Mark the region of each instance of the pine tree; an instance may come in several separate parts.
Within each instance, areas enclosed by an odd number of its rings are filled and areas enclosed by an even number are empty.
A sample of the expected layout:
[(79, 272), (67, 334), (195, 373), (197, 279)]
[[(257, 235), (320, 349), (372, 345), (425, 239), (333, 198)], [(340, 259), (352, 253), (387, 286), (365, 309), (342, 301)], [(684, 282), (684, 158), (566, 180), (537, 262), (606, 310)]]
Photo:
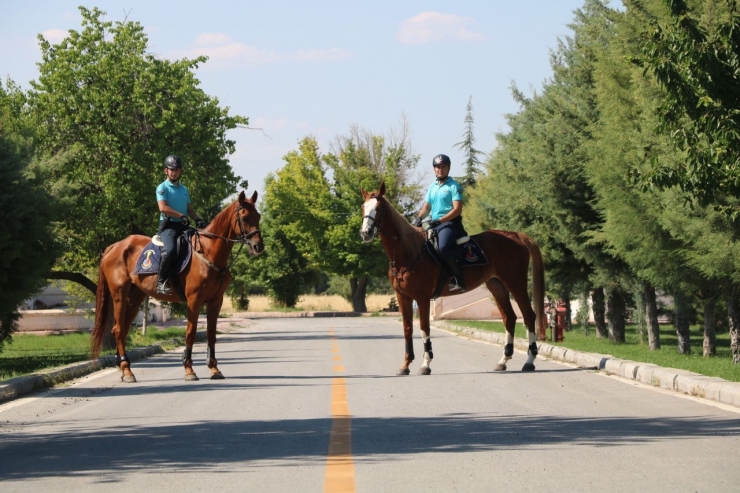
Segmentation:
[(455, 144), (454, 147), (459, 149), (464, 153), (465, 159), (464, 163), (465, 167), (465, 173), (462, 184), (466, 187), (471, 187), (475, 185), (480, 168), (481, 162), (478, 156), (484, 154), (482, 151), (475, 149), (474, 124), (472, 100), (472, 94), (466, 106), (465, 129), (462, 141)]

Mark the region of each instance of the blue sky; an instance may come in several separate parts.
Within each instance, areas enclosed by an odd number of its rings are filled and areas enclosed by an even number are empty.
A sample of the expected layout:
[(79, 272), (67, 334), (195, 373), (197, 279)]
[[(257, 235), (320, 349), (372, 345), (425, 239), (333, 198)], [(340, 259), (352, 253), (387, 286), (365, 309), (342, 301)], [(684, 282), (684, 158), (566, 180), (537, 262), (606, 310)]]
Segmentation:
[(450, 155), (454, 167), (460, 165), (463, 155), (452, 146), (462, 138), (466, 104), (472, 95), (477, 149), (489, 153), (496, 145), (494, 133), (507, 130), (504, 115), (519, 110), (509, 91), (512, 82), (529, 94), (551, 76), (549, 57), (559, 38), (569, 35), (574, 10), (581, 7), (584, 0), (390, 1), (204, 1), (102, 0), (97, 2), (28, 0), (3, 3), (0, 19), (0, 74), (28, 89), (30, 80), (36, 79), (40, 53), (35, 35), (42, 33), (51, 41), (57, 41), (70, 29), (81, 30), (79, 4), (107, 11), (107, 19), (140, 21), (149, 37), (149, 50), (159, 56), (172, 59), (207, 54), (211, 59), (196, 72), (204, 91), (265, 132), (236, 129), (229, 135), (237, 144), (231, 163), (236, 173), (250, 182), (250, 188), (262, 192), (265, 175), (283, 166), (282, 158), (303, 136), (314, 135), (325, 153), (336, 136), (347, 133), (351, 124), (383, 135), (400, 128), (402, 114), (408, 120), (413, 150), (421, 156), (419, 167), (426, 181), (432, 180), (431, 159), (440, 152)]

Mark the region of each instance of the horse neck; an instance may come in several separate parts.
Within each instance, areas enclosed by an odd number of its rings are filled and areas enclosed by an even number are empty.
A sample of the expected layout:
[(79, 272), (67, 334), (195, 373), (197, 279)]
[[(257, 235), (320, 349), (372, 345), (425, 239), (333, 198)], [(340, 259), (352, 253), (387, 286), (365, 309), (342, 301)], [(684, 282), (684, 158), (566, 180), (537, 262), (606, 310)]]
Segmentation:
[[(221, 237), (233, 240), (237, 238), (236, 230), (234, 231), (233, 224), (231, 220), (236, 214), (236, 202), (222, 210), (204, 230)], [(225, 240), (207, 235), (200, 235), (201, 240), (207, 247), (208, 256), (210, 261), (217, 265), (223, 265), (228, 261), (234, 242)]]
[(384, 203), (386, 217), (382, 219), (379, 231), (381, 242), (390, 261), (398, 265), (407, 264), (418, 256), (425, 240), (420, 239), (422, 234), (415, 228), (408, 223), (391, 205), (386, 199)]

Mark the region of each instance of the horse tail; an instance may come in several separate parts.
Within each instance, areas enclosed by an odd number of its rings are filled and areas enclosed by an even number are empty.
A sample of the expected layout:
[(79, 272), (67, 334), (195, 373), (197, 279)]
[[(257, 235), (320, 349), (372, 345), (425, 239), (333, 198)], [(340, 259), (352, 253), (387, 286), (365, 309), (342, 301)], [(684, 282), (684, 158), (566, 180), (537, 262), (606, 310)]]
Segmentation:
[(523, 233), (518, 233), (519, 237), (528, 249), (532, 262), (532, 294), (533, 302), (536, 318), (536, 326), (540, 334), (544, 333), (547, 326), (547, 322), (544, 305), (545, 285), (544, 272), (544, 262), (539, 248), (532, 238)]
[(92, 358), (97, 358), (102, 347), (105, 330), (108, 325), (108, 319), (110, 315), (111, 294), (107, 284), (107, 281), (102, 263), (106, 251), (101, 258), (99, 269), (99, 276), (96, 293), (95, 323), (91, 337), (91, 350)]

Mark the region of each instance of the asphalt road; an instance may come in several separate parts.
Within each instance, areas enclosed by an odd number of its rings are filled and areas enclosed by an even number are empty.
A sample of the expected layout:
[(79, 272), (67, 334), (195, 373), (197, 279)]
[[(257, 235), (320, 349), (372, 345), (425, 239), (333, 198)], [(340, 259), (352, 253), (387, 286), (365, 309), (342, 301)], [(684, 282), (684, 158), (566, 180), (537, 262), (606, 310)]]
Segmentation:
[[(61, 388), (0, 405), (0, 492), (71, 491), (278, 491), (282, 492), (355, 491), (361, 492), (606, 491), (726, 492), (740, 490), (740, 468), (735, 467), (740, 446), (740, 416), (738, 410), (538, 358), (535, 373), (520, 373), (526, 355), (517, 352), (506, 373), (491, 372), (503, 348), (461, 338), (444, 331), (433, 330), (434, 357), (431, 376), (416, 376), (423, 352), (418, 330), (415, 339), (417, 357), (409, 377), (395, 377), (404, 349), (401, 326), (397, 318), (365, 318), (260, 319), (219, 337), (217, 356), (226, 380), (184, 382), (179, 352), (133, 362), (138, 384), (122, 384), (116, 370), (104, 370)], [(195, 348), (196, 372), (206, 378), (204, 344)]]

